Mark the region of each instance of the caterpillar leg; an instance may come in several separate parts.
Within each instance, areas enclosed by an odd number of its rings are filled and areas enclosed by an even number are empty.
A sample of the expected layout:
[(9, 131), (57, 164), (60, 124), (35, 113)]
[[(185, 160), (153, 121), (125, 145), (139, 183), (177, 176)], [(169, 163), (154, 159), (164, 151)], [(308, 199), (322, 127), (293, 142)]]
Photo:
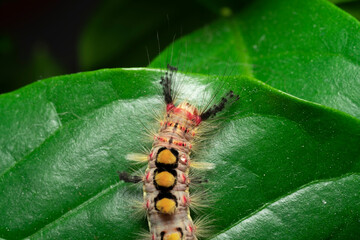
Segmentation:
[(208, 183), (208, 180), (200, 177), (192, 177), (191, 179), (191, 183), (200, 184), (204, 183)]
[(122, 180), (126, 182), (137, 183), (144, 181), (142, 180), (144, 179), (140, 176), (131, 176), (129, 173), (125, 172), (119, 172), (118, 170), (118, 174), (121, 181)]

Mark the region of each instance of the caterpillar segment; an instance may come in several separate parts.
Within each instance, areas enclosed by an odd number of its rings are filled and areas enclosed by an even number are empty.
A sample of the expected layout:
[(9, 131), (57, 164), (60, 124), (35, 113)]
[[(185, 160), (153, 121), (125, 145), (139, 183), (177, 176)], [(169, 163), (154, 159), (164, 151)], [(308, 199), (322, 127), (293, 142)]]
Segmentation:
[[(152, 148), (147, 158), (148, 164), (144, 177), (141, 179), (143, 183), (143, 192), (144, 204), (147, 214), (148, 223), (152, 240), (197, 240), (196, 233), (196, 228), (190, 214), (190, 209), (191, 199), (189, 193), (189, 170), (191, 165), (190, 156), (193, 141), (196, 136), (196, 132), (202, 121), (214, 116), (225, 107), (224, 106), (235, 101), (239, 98), (230, 91), (224, 96), (219, 103), (214, 105), (200, 113), (197, 108), (187, 102), (183, 102), (177, 105), (174, 102), (174, 96), (172, 86), (174, 77), (177, 70), (175, 67), (168, 65), (168, 70), (161, 80), (166, 108), (166, 113), (160, 123), (160, 130), (155, 134)], [(129, 182), (139, 182), (139, 177), (131, 176), (126, 173), (119, 173), (120, 179)], [(126, 158), (136, 161), (144, 161), (144, 155), (129, 154)]]
[(144, 185), (144, 198), (146, 205), (149, 224), (152, 239), (157, 240), (196, 240), (195, 229), (190, 213), (189, 206), (190, 202), (189, 189), (189, 179), (188, 175), (190, 164), (190, 153), (192, 145), (191, 143), (195, 135), (195, 130), (198, 124), (195, 120), (197, 115), (197, 109), (187, 103), (183, 103), (176, 107), (171, 103), (167, 107), (167, 113), (164, 120), (161, 123), (160, 129), (154, 140), (153, 147), (149, 156), (148, 167), (145, 174)]

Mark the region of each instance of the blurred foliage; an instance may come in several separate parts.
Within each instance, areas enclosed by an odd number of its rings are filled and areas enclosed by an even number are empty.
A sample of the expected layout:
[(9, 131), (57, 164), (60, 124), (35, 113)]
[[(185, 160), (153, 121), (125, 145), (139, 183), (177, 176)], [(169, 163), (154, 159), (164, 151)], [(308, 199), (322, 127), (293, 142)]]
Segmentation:
[[(163, 49), (175, 40), (207, 24), (220, 17), (226, 17), (232, 15), (246, 6), (251, 1), (242, 0), (238, 1), (230, 0), (223, 1), (217, 0), (208, 1), (204, 0), (190, 1), (168, 1), (162, 0), (150, 2), (145, 0), (134, 1), (124, 0), (119, 1), (113, 0), (72, 1), (54, 1), (48, 2), (39, 0), (29, 3), (22, 0), (4, 1), (0, 4), (1, 21), (0, 30), (0, 72), (0, 93), (14, 90), (34, 81), (56, 75), (103, 68), (122, 67), (136, 67), (147, 66), (149, 62), (157, 56)], [(358, 18), (360, 17), (360, 6), (359, 1), (349, 0), (329, 0)], [(28, 17), (18, 17), (22, 14)]]
[(359, 0), (328, 0), (331, 2), (335, 4), (340, 4), (353, 2), (357, 2)]
[[(216, 18), (216, 15), (200, 5), (193, 4), (189, 1), (176, 4), (161, 0), (162, 1), (151, 2), (144, 0), (134, 2), (125, 0), (120, 1), (108, 0), (102, 3), (89, 21), (80, 35), (78, 49), (80, 70), (87, 70), (108, 67), (131, 67), (146, 66), (149, 61), (147, 58), (146, 48), (147, 48), (151, 59), (159, 53), (158, 44), (162, 49), (176, 38), (188, 33)], [(159, 36), (159, 44), (157, 41), (157, 33)], [(186, 15), (182, 14), (186, 11)]]
[(342, 1), (342, 2), (338, 4), (338, 6), (359, 20), (360, 20), (360, 1), (358, 0), (349, 1), (351, 0), (347, 1)]
[(13, 42), (9, 36), (1, 36), (0, 39), (1, 63), (0, 70), (2, 75), (1, 78), (0, 87), (1, 93), (11, 87), (18, 88), (22, 87), (24, 84), (28, 84), (36, 80), (45, 78), (66, 73), (61, 66), (57, 61), (51, 54), (45, 45), (40, 45), (34, 46), (28, 60), (24, 62), (17, 58), (16, 50)]

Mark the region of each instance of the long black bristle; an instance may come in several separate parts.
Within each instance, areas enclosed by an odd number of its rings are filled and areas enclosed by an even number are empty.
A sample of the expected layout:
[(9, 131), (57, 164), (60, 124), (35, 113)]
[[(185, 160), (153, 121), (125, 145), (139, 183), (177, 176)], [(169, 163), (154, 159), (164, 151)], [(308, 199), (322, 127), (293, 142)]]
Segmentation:
[[(201, 119), (204, 121), (210, 118), (210, 117), (214, 117), (217, 113), (221, 112), (227, 105), (231, 104), (239, 99), (239, 97), (238, 95), (234, 95), (233, 91), (229, 91), (225, 96), (221, 98), (220, 102), (217, 104), (215, 104), (207, 110), (200, 115)], [(232, 101), (229, 100), (234, 100)]]
[(178, 69), (175, 67), (168, 64), (167, 67), (168, 71), (165, 74), (165, 76), (162, 76), (161, 79), (160, 84), (162, 85), (164, 98), (166, 104), (173, 103), (172, 88), (172, 79), (174, 74)]

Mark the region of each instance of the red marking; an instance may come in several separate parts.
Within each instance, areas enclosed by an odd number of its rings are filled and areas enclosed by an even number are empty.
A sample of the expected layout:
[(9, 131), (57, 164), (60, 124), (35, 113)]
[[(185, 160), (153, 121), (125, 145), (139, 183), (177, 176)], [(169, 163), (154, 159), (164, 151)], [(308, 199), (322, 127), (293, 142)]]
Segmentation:
[(152, 240), (155, 240), (155, 236), (156, 235), (152, 234)]
[(177, 108), (175, 106), (173, 111), (176, 115), (177, 114), (182, 112), (182, 109), (181, 108)]
[(187, 163), (187, 159), (185, 155), (183, 155), (180, 159), (185, 165)]
[(187, 204), (188, 200), (185, 195), (184, 197), (183, 195), (183, 201), (185, 206)]
[(149, 171), (146, 176), (146, 181), (149, 182), (150, 172), (151, 171)]
[(193, 230), (193, 228), (189, 225), (188, 224), (188, 228), (191, 233)]
[(146, 203), (146, 208), (149, 209), (150, 207), (150, 201), (148, 199)]
[(193, 114), (189, 112), (187, 112), (187, 119), (195, 122), (197, 126), (198, 125), (202, 122), (200, 121), (202, 121), (200, 116), (195, 114)]
[[(185, 111), (186, 112), (186, 116), (188, 120), (193, 121), (197, 124), (195, 125), (199, 125), (201, 121), (202, 121), (200, 116), (198, 114), (196, 110), (194, 113), (194, 114), (181, 108), (175, 107), (176, 106), (172, 103), (168, 104), (167, 103), (167, 108), (166, 106), (167, 112), (172, 111), (176, 114), (177, 114), (181, 113)], [(181, 128), (181, 129), (185, 130), (185, 127)]]
[(202, 121), (200, 116), (197, 115), (194, 117), (195, 119), (196, 126), (197, 124), (198, 126), (201, 122)]
[(166, 108), (167, 112), (168, 112), (175, 108), (174, 104), (172, 103), (168, 103), (170, 104), (167, 104)]
[(186, 182), (186, 177), (183, 173), (181, 176), (183, 184), (184, 183)]
[(152, 151), (149, 156), (150, 158), (150, 160), (153, 156), (153, 151)]
[(189, 112), (186, 112), (187, 118), (189, 120), (193, 120), (194, 116), (194, 115)]

